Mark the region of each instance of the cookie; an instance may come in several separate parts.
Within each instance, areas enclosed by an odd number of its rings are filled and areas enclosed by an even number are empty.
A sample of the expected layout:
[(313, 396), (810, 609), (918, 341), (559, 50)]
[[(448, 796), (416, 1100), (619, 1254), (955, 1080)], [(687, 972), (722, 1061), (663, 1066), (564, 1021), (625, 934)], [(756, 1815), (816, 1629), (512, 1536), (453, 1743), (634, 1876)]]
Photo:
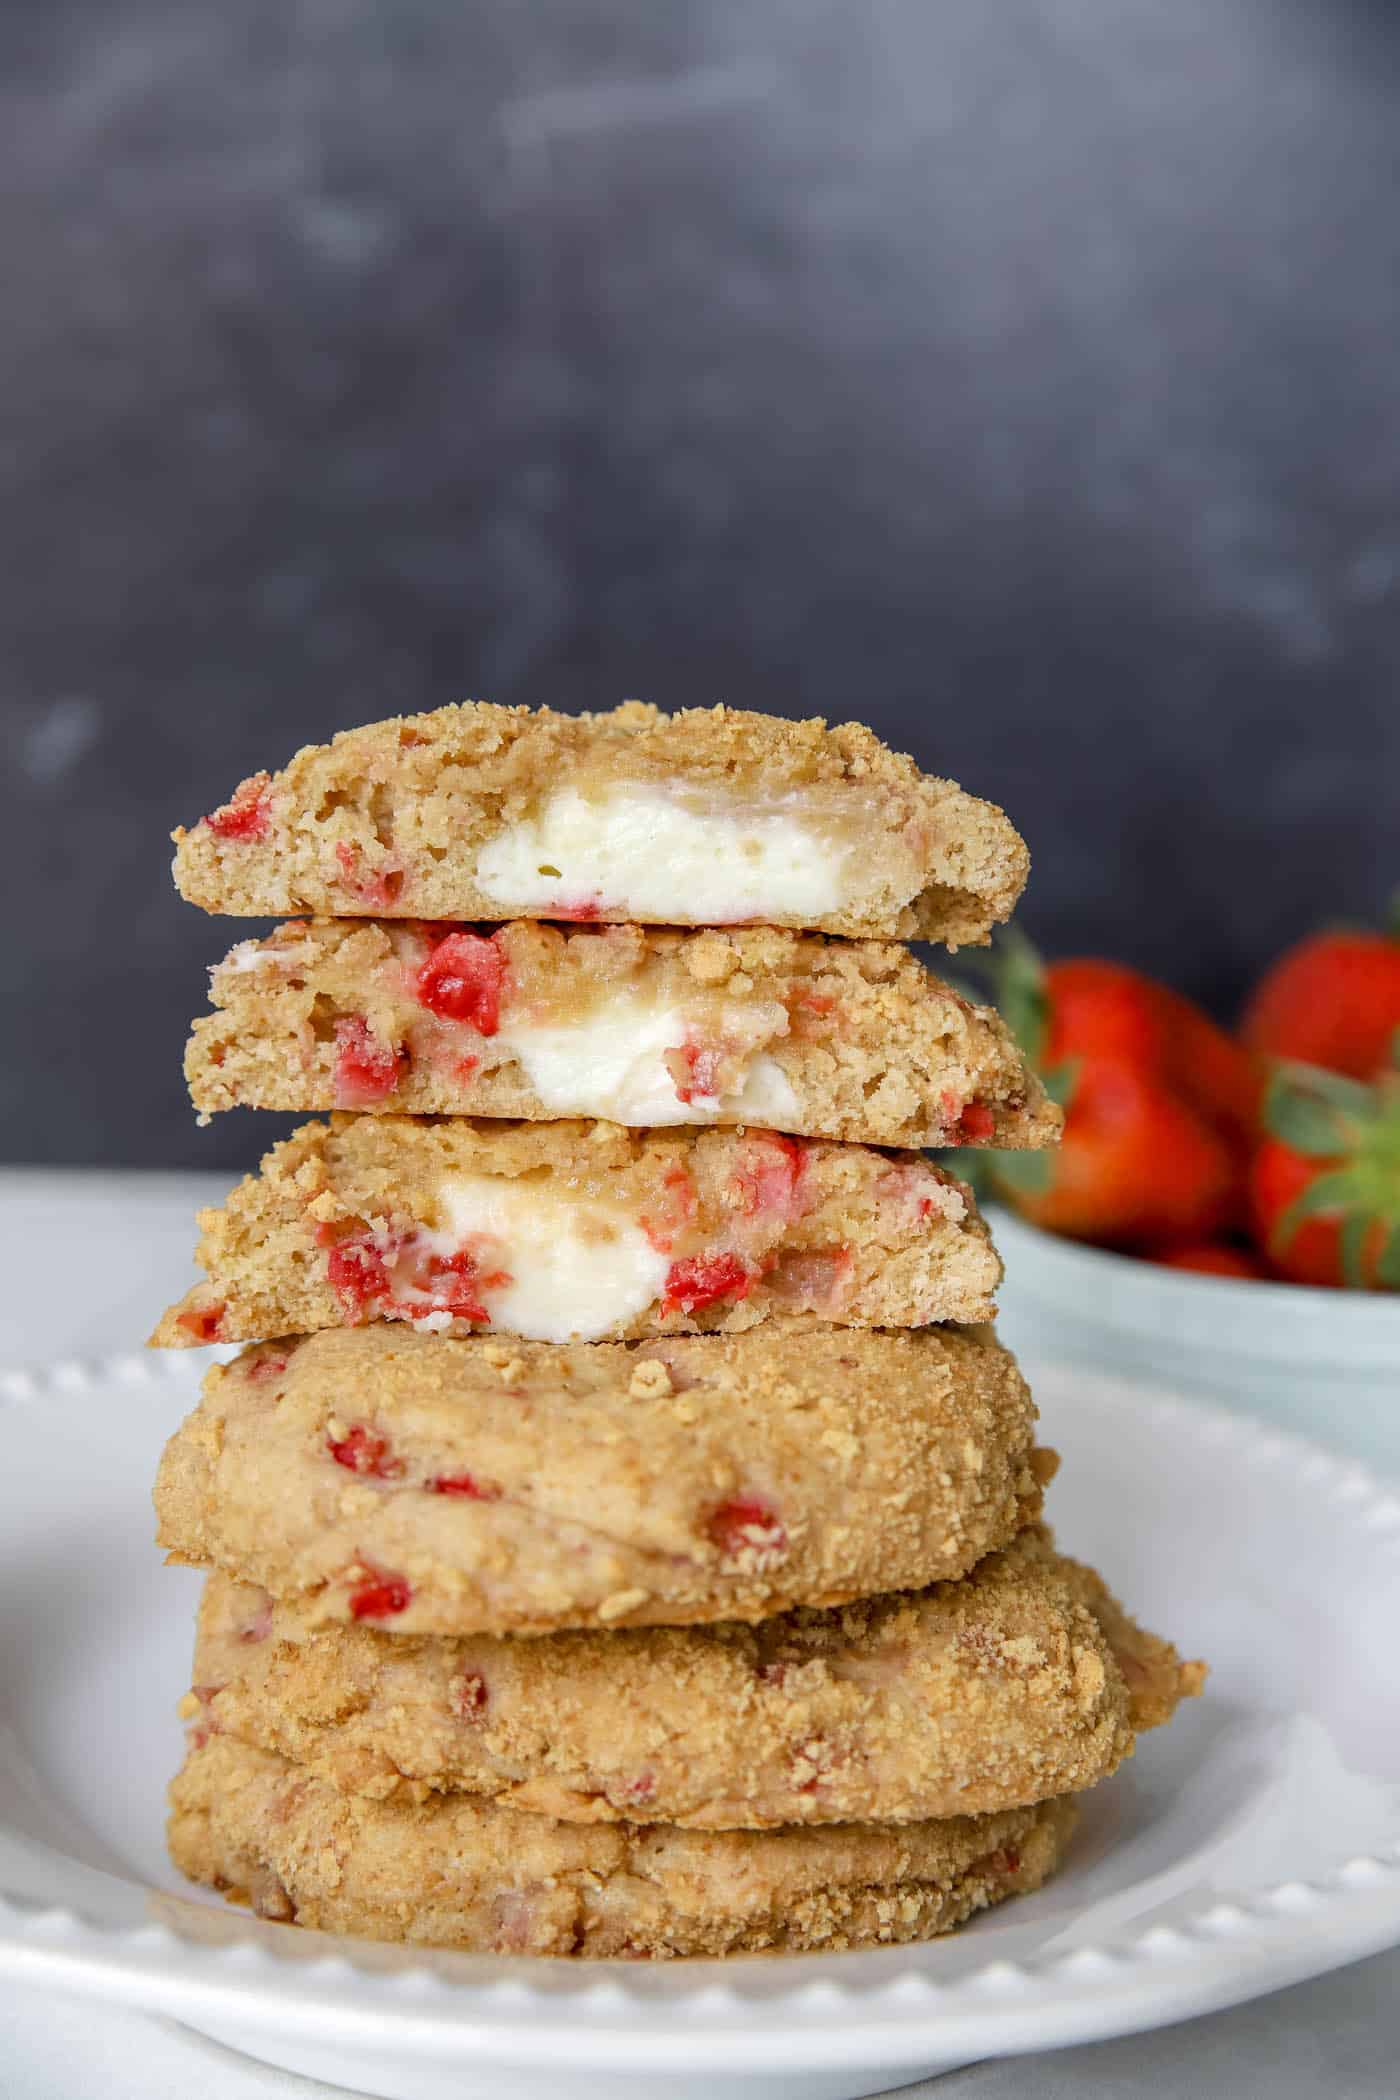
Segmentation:
[(331, 1932), (487, 1953), (647, 1958), (848, 1949), (928, 1938), (949, 1930), (983, 1907), (1040, 1886), (1062, 1858), (1074, 1821), (1072, 1801), (893, 1826), (869, 1823), (760, 1831), (706, 1832), (558, 1822), (457, 1794), (406, 1805), (343, 1795), (313, 1774), (267, 1752), (216, 1735), (191, 1752), (171, 1788), (170, 1853), (184, 1875), (253, 1905), (262, 1917)]
[(219, 1568), (282, 1597), (302, 1597), (321, 1620), (361, 1619), (395, 1632), (459, 1634), (765, 1618), (796, 1604), (822, 1605), (959, 1576), (1037, 1516), (1047, 1454), (1032, 1454), (1034, 1407), (1013, 1359), (985, 1330), (853, 1335), (822, 1328), (573, 1347), (452, 1340), (381, 1326), (256, 1347), (207, 1375), (202, 1403), (165, 1447), (156, 1489), (160, 1541), (174, 1559)]
[(765, 1130), (634, 1132), (610, 1123), (524, 1123), (341, 1115), (306, 1126), (272, 1150), (219, 1210), (203, 1211), (197, 1259), (209, 1278), (164, 1316), (152, 1339), (157, 1346), (184, 1347), (387, 1321), (460, 1337), (484, 1329), (558, 1342), (702, 1331), (737, 1332), (771, 1320), (864, 1327), (989, 1319), (1002, 1269), (967, 1187), (917, 1155), (787, 1137)]
[(323, 1625), (313, 1609), (219, 1575), (209, 1579), (201, 1602), (192, 1691), (181, 1708), (197, 1733), (223, 1733), (305, 1764), (338, 1789), (384, 1799), (423, 1799), (431, 1791), (464, 1791), (570, 1821), (624, 1820), (717, 1829), (860, 1820), (890, 1822), (999, 1811), (1097, 1784), (1132, 1750), (1135, 1730), (1166, 1719), (1180, 1697), (1199, 1688), (1200, 1669), (1130, 1621), (1091, 1571), (1056, 1553), (1047, 1533), (1033, 1526), (959, 1580), (819, 1612), (794, 1611), (754, 1626), (736, 1625), (461, 1640), (383, 1634), (366, 1625)]
[(224, 1108), (464, 1114), (537, 1120), (593, 1115), (631, 1126), (756, 1123), (792, 1133), (899, 1147), (987, 1144), (1021, 1148), (1053, 1143), (1062, 1119), (994, 1009), (974, 1006), (895, 943), (834, 941), (771, 927), (689, 933), (631, 926), (567, 929), (526, 921), (476, 931), (407, 921), (291, 921), (266, 938), (242, 941), (212, 974), (213, 1013), (196, 1020), (184, 1067), (201, 1120)]
[(1027, 879), (1027, 849), (1003, 812), (945, 780), (926, 777), (860, 725), (797, 721), (721, 708), (667, 714), (632, 701), (610, 713), (578, 715), (469, 703), (342, 732), (329, 745), (304, 748), (281, 773), (245, 779), (227, 803), (176, 838), (175, 879), (182, 896), (212, 912), (262, 916), (305, 914), (459, 920), (522, 918), (707, 925), (761, 922), (846, 935), (980, 943), (1009, 915)]

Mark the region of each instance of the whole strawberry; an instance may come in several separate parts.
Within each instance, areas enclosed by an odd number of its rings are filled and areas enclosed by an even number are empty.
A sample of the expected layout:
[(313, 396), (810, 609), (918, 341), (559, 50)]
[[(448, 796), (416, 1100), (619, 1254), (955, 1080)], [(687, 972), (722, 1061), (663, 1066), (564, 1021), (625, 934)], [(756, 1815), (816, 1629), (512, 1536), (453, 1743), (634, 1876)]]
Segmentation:
[(1393, 1063), (1371, 1087), (1315, 1067), (1281, 1066), (1271, 1083), (1263, 1114), (1268, 1135), (1256, 1151), (1250, 1173), (1250, 1212), (1257, 1243), (1283, 1275), (1302, 1283), (1369, 1289), (1400, 1289), (1400, 1072)]
[(1263, 1056), (1308, 1064), (1367, 1081), (1388, 1067), (1393, 1039), (1400, 1028), (1400, 926), (1388, 931), (1337, 929), (1315, 933), (1286, 952), (1260, 980), (1244, 1012), (1239, 1033), (1248, 1047)]
[(958, 1167), (1047, 1230), (1112, 1246), (1155, 1249), (1213, 1238), (1243, 1217), (1245, 1163), (1261, 1084), (1253, 1058), (1197, 1008), (1169, 988), (1121, 964), (1081, 958), (1044, 966), (1024, 939), (1011, 935), (1000, 946), (998, 1004), (1019, 1042), (1067, 1113), (1060, 1147), (1031, 1157), (987, 1152), (977, 1164), (961, 1153)]

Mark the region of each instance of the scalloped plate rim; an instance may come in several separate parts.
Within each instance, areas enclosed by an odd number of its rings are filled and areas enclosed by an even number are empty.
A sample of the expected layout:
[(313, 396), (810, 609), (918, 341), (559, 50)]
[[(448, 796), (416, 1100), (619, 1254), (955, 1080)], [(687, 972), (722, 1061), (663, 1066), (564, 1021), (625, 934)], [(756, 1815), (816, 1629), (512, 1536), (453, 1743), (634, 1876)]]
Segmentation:
[[(1101, 1944), (1009, 1962), (999, 1958), (947, 1982), (908, 1965), (920, 1946), (840, 1956), (759, 1957), (668, 1965), (532, 1963), (506, 1957), (440, 1956), (488, 1974), (442, 1976), (426, 1957), (377, 1974), (371, 1946), (250, 1919), (190, 1896), (190, 1908), (219, 1922), (221, 1945), (202, 1944), (152, 1920), (107, 1926), (84, 1917), (81, 1905), (39, 1906), (0, 1892), (0, 1973), (188, 2020), (254, 2012), (261, 2031), (309, 2035), (333, 2015), (338, 2039), (424, 2056), (478, 2041), (500, 2066), (543, 2067), (565, 2046), (579, 2069), (693, 2070), (698, 2050), (713, 2069), (914, 2066), (937, 2055), (1008, 2054), (1156, 2028), (1322, 1974), (1400, 1942), (1400, 1820), (1373, 1850), (1342, 1855), (1325, 1875), (1272, 1883), (1172, 1924), (1110, 1935)], [(1190, 1425), (1216, 1445), (1236, 1445), (1252, 1465), (1302, 1472), (1365, 1515), (1368, 1551), (1400, 1555), (1400, 1490), (1365, 1466), (1297, 1434), (1124, 1376), (1041, 1364), (1041, 1380), (1069, 1379), (1103, 1404)], [(68, 1360), (0, 1372), (0, 1403), (76, 1394), (98, 1385), (183, 1382), (200, 1363), (123, 1354), (91, 1362)], [(792, 1968), (792, 1984), (772, 1997), (744, 1998), (744, 1971)], [(704, 2029), (676, 2022), (676, 2014), (703, 1996)], [(859, 1960), (864, 1968), (849, 1984), (829, 1974), (829, 1964)], [(146, 1900), (145, 1884), (110, 1876)], [(431, 2003), (406, 2003), (405, 1992), (431, 1993)]]

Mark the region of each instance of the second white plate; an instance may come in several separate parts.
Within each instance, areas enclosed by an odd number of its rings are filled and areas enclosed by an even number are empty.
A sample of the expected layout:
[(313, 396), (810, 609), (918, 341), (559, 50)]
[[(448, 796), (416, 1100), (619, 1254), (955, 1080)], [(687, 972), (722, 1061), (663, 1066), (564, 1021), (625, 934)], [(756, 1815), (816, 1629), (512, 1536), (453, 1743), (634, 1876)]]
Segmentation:
[(1255, 1995), (1400, 1940), (1400, 1656), (1392, 1633), (1400, 1588), (1400, 1502), (1361, 1470), (1239, 1419), (1102, 1380), (1042, 1370), (1035, 1379), (1047, 1437), (1065, 1456), (1050, 1508), (1065, 1547), (1100, 1566), (1142, 1618), (1213, 1664), (1209, 1693), (1090, 1799), (1066, 1870), (1045, 1890), (940, 1943), (862, 1955), (666, 1966), (555, 1964), (379, 1948), (264, 1924), (207, 1902), (180, 1885), (163, 1856), (163, 1788), (183, 1748), (172, 1708), (185, 1687), (197, 1577), (161, 1568), (150, 1540), (149, 1488), (161, 1442), (196, 1394), (189, 1360), (155, 1358), (0, 1379), (6, 1459), (0, 1493), (0, 1970), (165, 2013), (265, 2059), (364, 2091), (414, 2100), (467, 2093), (736, 2095), (848, 2100), (966, 2060), (1146, 2028)]

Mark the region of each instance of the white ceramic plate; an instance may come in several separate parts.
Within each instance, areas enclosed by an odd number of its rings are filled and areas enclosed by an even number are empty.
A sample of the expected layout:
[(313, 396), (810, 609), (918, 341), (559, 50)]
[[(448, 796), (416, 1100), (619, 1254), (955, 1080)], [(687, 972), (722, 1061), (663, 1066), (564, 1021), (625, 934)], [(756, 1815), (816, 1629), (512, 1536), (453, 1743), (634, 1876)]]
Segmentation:
[(1098, 1563), (1144, 1618), (1214, 1664), (1209, 1693), (1090, 1799), (1067, 1868), (1049, 1887), (942, 1942), (869, 1954), (682, 1965), (574, 1964), (405, 1953), (264, 1924), (185, 1892), (162, 1856), (162, 1791), (183, 1747), (172, 1707), (185, 1687), (196, 1578), (160, 1567), (150, 1542), (149, 1486), (161, 1441), (195, 1397), (190, 1360), (151, 1358), (0, 1379), (0, 1435), (0, 1971), (164, 2013), (266, 2060), (395, 2100), (470, 2094), (794, 2095), (829, 2100), (876, 2092), (961, 2061), (1134, 2031), (1241, 2000), (1400, 1941), (1400, 1503), (1361, 1470), (1249, 1422), (1084, 1375), (1042, 1371), (1036, 1381), (1047, 1434), (1066, 1458), (1051, 1505), (1064, 1544)]

